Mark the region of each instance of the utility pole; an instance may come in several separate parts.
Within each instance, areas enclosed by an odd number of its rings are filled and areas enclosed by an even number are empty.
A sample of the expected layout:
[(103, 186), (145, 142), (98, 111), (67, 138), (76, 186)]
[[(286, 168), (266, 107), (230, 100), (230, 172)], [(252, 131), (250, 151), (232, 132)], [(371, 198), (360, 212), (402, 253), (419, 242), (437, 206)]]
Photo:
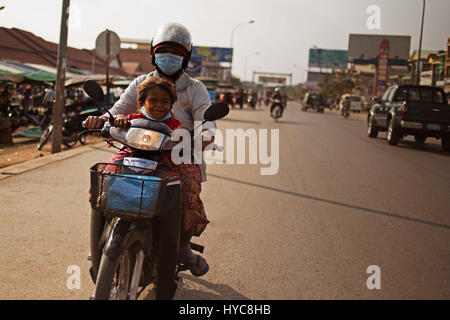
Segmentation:
[(61, 151), (62, 135), (63, 111), (65, 100), (64, 94), (65, 82), (66, 59), (67, 47), (68, 25), (69, 10), (70, 0), (63, 0), (62, 12), (61, 16), (60, 37), (58, 48), (57, 68), (56, 85), (56, 102), (53, 108), (53, 117), (52, 122), (53, 126), (52, 135), (52, 153), (57, 153)]
[(423, 0), (422, 20), (421, 24), (421, 28), (418, 53), (417, 69), (416, 84), (419, 85), (420, 85), (421, 76), (420, 73), (420, 69), (421, 52), (422, 42), (423, 28), (424, 22), (425, 4), (425, 0)]
[(106, 108), (109, 109), (109, 96), (110, 88), (109, 77), (109, 73), (110, 53), (110, 32), (107, 28), (106, 30), (106, 59), (105, 63), (106, 67), (106, 87), (107, 91), (106, 98)]

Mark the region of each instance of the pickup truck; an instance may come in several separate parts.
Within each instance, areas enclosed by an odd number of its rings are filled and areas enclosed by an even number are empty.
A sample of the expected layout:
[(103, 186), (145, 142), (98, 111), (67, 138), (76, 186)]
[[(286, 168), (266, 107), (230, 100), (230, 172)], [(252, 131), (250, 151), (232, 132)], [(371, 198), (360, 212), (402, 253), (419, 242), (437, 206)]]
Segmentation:
[(304, 98), (303, 103), (302, 110), (306, 112), (308, 108), (313, 109), (314, 109), (318, 112), (323, 113), (324, 111), (325, 103), (323, 98), (321, 94), (317, 93), (307, 93)]
[(372, 138), (376, 138), (379, 131), (387, 131), (387, 142), (391, 145), (397, 145), (402, 138), (408, 135), (414, 135), (416, 143), (423, 144), (427, 137), (433, 137), (441, 140), (442, 149), (446, 152), (450, 152), (450, 107), (448, 104), (446, 94), (441, 88), (428, 86), (404, 85), (392, 86), (387, 89), (382, 98), (373, 105), (368, 115), (367, 121), (368, 127), (368, 136)]

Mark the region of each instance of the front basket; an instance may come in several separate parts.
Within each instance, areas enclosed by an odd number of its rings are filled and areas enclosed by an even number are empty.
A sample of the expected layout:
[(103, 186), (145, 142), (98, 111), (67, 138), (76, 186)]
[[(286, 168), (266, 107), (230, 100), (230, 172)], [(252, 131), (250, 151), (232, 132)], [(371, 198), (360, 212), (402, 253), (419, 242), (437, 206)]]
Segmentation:
[(138, 167), (127, 166), (111, 163), (98, 163), (91, 168), (91, 197), (90, 201), (92, 206), (103, 211), (107, 215), (138, 218), (152, 218), (159, 213), (160, 206), (167, 184), (167, 179), (163, 179), (154, 175), (156, 171)]

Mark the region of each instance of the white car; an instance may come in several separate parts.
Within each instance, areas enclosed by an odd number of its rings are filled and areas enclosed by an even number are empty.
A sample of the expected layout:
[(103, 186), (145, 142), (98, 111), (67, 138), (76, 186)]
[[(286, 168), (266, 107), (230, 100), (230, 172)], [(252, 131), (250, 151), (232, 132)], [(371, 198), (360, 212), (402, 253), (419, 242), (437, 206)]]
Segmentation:
[(339, 106), (339, 111), (342, 111), (344, 104), (345, 98), (348, 96), (351, 102), (350, 109), (351, 112), (356, 112), (360, 113), (362, 110), (362, 100), (360, 96), (355, 94), (344, 94), (343, 96), (342, 94), (341, 100)]

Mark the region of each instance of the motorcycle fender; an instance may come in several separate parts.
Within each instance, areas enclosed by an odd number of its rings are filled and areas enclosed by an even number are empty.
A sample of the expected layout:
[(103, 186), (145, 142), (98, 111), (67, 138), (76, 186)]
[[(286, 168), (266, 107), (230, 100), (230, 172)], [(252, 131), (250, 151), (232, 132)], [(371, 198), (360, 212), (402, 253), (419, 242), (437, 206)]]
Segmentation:
[(151, 236), (146, 229), (137, 228), (135, 223), (129, 221), (125, 221), (118, 219), (109, 235), (107, 243), (104, 250), (104, 255), (111, 257), (119, 257), (124, 251), (127, 246), (127, 244), (136, 242), (141, 243), (143, 248), (147, 247), (146, 243)]

